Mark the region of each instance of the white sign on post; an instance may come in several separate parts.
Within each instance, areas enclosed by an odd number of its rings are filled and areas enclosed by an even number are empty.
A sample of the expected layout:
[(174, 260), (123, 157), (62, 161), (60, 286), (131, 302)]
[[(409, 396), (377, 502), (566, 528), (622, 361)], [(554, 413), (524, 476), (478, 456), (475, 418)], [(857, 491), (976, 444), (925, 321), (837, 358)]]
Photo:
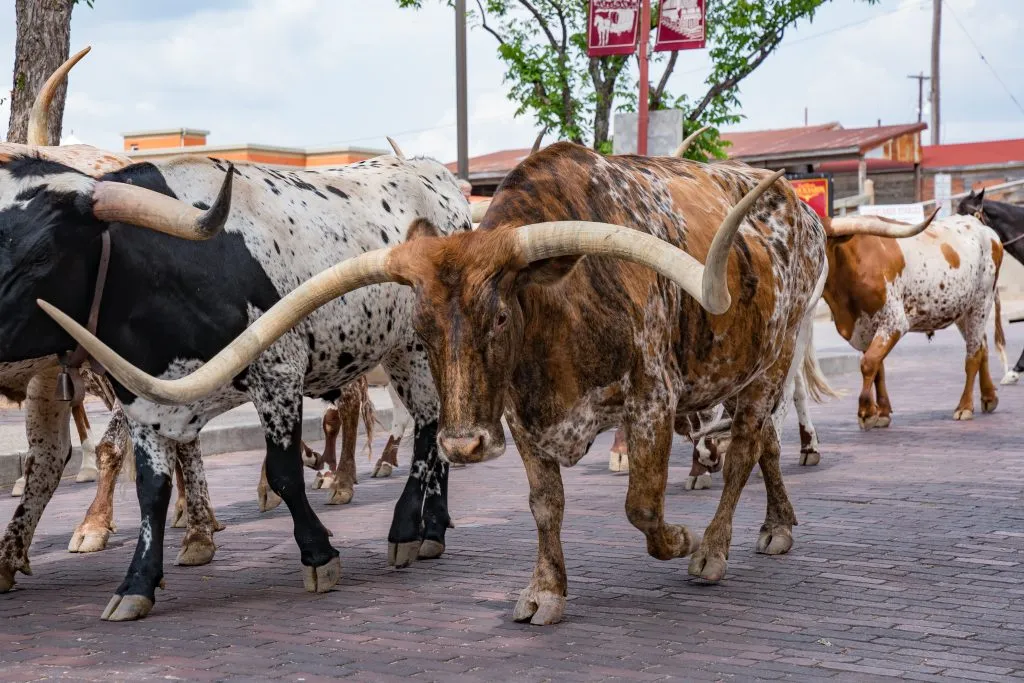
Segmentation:
[(934, 196), (939, 212), (938, 217), (943, 217), (950, 216), (952, 212), (951, 197), (952, 193), (951, 188), (951, 174), (940, 173), (935, 175), (934, 180)]
[(924, 206), (919, 204), (879, 205), (861, 205), (858, 209), (859, 215), (866, 215), (877, 216), (914, 224), (922, 222), (925, 217)]

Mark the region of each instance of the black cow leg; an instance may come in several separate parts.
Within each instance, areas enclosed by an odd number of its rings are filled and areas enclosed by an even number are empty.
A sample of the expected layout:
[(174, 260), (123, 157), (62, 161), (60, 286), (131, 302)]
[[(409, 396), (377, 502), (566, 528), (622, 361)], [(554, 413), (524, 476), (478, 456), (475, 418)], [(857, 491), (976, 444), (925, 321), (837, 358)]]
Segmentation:
[(101, 619), (111, 621), (124, 621), (141, 619), (149, 613), (155, 602), (155, 589), (163, 586), (163, 551), (164, 531), (170, 498), (175, 457), (175, 443), (155, 433), (147, 426), (130, 422), (136, 461), (136, 488), (141, 514), (138, 542), (127, 575), (102, 613)]
[(437, 425), (436, 421), (426, 424), (417, 421), (415, 428), (414, 452), (406, 485), (396, 505), (388, 538), (388, 564), (397, 568), (404, 568), (418, 559), (423, 536), (423, 516), (424, 498), (428, 485), (432, 479), (431, 456), (432, 451), (436, 460), (436, 437)]
[(310, 506), (305, 491), (301, 455), (301, 402), (297, 416), (288, 439), (279, 439), (275, 430), (268, 430), (266, 466), (269, 486), (285, 502), (293, 519), (295, 539), (300, 550), (300, 560), (303, 567), (304, 588), (310, 592), (326, 592), (337, 583), (341, 575), (341, 565), (338, 551), (329, 543), (329, 534)]
[[(440, 458), (437, 451), (436, 438), (437, 423), (430, 423), (423, 431), (424, 448), (429, 448), (428, 459), (430, 463), (430, 477), (424, 489), (423, 522), (422, 544), (419, 553), (419, 559), (433, 559), (441, 556), (445, 548), (445, 533), (452, 524), (448, 509), (448, 480), (450, 468), (449, 464)], [(417, 446), (420, 437), (418, 433)]]
[(1004, 377), (1001, 382), (1001, 384), (1016, 384), (1019, 380), (1022, 374), (1024, 374), (1024, 350), (1015, 365)]

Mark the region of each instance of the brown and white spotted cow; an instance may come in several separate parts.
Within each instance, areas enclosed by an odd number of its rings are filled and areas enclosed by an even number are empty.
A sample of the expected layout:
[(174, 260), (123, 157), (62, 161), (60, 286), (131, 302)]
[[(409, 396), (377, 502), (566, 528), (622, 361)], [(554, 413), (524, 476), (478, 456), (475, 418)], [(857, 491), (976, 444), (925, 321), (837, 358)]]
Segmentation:
[(912, 238), (899, 240), (876, 236), (858, 235), (828, 241), (829, 276), (823, 293), (839, 333), (863, 354), (861, 365), (863, 384), (859, 399), (858, 420), (863, 429), (890, 426), (892, 409), (885, 385), (884, 359), (903, 335), (912, 332), (931, 333), (955, 323), (966, 342), (965, 387), (953, 414), (955, 421), (972, 419), (974, 411), (973, 395), (975, 378), (979, 377), (983, 412), (994, 412), (998, 403), (997, 393), (989, 371), (986, 326), (995, 304), (995, 343), (1006, 372), (1005, 346), (996, 285), (1004, 251), (997, 233), (973, 217), (959, 215), (936, 220), (926, 231)]
[[(756, 550), (774, 555), (789, 551), (796, 517), (781, 478), (778, 439), (771, 422), (813, 318), (808, 304), (819, 296), (827, 275), (825, 226), (779, 175), (735, 163), (704, 165), (674, 158), (606, 157), (572, 143), (557, 143), (526, 159), (506, 177), (478, 230), (446, 236), (422, 218), (412, 223), (405, 243), (347, 260), (308, 280), (244, 331), (218, 358), (234, 359), (218, 367), (213, 378), (192, 375), (161, 383), (126, 361), (66, 315), (54, 318), (135, 393), (168, 403), (209, 383), (226, 382), (323, 300), (378, 282), (395, 281), (415, 290), (414, 325), (427, 350), (441, 402), (438, 444), (451, 462), (475, 463), (497, 457), (506, 449), (501, 417), (506, 417), (526, 468), (540, 548), (533, 578), (515, 607), (515, 618), (543, 625), (561, 620), (568, 583), (560, 538), (564, 504), (560, 467), (576, 464), (599, 432), (623, 423), (632, 456), (626, 504), (627, 519), (646, 535), (648, 553), (664, 561), (693, 553), (688, 572), (713, 583), (725, 576), (735, 507), (755, 461), (762, 467), (769, 505)], [(725, 401), (733, 417), (724, 488), (717, 512), (701, 541), (684, 526), (666, 523), (664, 505), (669, 448), (676, 415), (705, 409)], [(856, 229), (869, 229), (878, 222), (865, 220)]]

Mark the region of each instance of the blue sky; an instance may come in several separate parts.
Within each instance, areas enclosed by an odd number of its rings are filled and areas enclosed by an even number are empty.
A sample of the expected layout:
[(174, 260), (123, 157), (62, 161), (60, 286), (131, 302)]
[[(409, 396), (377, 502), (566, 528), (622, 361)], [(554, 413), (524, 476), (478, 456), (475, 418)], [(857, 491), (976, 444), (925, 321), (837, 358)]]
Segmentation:
[[(211, 129), (210, 144), (249, 142), (288, 146), (353, 145), (382, 148), (385, 134), (397, 137), (407, 153), (426, 153), (448, 161), (455, 157), (453, 20), (451, 11), (432, 1), (423, 11), (398, 10), (390, 0), (96, 0), (95, 8), (77, 7), (72, 24), (72, 52), (89, 43), (94, 51), (73, 71), (64, 131), (89, 144), (119, 150), (123, 130), (186, 126)], [(874, 7), (855, 0), (836, 0), (820, 9), (813, 23), (804, 23), (788, 33), (781, 47), (742, 87), (743, 130), (802, 125), (805, 106), (813, 123), (837, 120), (848, 127), (905, 122), (916, 119), (916, 82), (905, 76), (929, 68), (931, 0), (884, 0)], [(947, 142), (1024, 137), (1024, 114), (979, 57), (978, 47), (1020, 102), (1024, 102), (1024, 53), (1019, 42), (1024, 24), (1024, 0), (946, 0), (943, 30), (943, 140)], [(471, 154), (531, 144), (536, 133), (529, 117), (513, 118), (515, 105), (507, 100), (493, 38), (471, 29), (469, 78)], [(704, 52), (682, 53), (671, 90), (701, 95), (708, 62)], [(14, 40), (14, 2), (0, 16), (0, 52), (12, 64)], [(7, 109), (1, 108), (0, 127), (6, 127)]]

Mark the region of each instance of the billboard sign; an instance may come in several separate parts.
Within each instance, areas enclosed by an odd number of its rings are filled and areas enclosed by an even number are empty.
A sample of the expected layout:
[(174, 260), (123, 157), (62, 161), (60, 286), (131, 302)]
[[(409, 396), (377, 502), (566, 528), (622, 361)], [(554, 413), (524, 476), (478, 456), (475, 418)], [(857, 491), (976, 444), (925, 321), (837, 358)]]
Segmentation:
[(794, 188), (799, 198), (806, 203), (821, 217), (831, 217), (833, 213), (833, 187), (831, 174), (796, 174), (786, 176)]
[(588, 21), (588, 54), (592, 57), (600, 57), (614, 55), (629, 55), (635, 53), (638, 37), (640, 0), (591, 0)]
[(704, 49), (706, 41), (706, 0), (662, 0), (657, 35), (653, 50), (658, 51), (673, 51), (695, 49)]

